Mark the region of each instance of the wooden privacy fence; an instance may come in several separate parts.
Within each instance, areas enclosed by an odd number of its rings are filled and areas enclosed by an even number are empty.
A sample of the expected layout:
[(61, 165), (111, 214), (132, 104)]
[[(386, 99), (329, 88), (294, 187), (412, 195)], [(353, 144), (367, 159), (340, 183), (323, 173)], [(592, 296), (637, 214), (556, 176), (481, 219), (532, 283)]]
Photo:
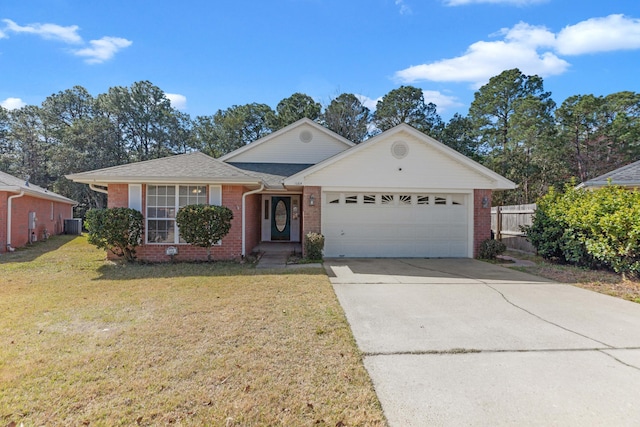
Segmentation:
[(527, 240), (524, 232), (520, 231), (522, 226), (532, 225), (532, 221), (533, 215), (536, 209), (536, 204), (526, 204), (524, 205), (516, 205), (492, 207), (491, 212), (491, 227), (496, 239), (502, 241), (509, 248), (521, 250), (529, 252), (535, 252), (535, 248)]

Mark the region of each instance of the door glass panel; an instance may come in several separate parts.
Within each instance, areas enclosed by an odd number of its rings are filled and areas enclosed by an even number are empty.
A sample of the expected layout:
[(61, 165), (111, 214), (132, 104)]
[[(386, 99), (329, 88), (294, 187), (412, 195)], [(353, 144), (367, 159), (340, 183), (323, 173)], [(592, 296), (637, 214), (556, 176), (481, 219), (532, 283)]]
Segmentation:
[(287, 210), (285, 202), (281, 199), (277, 204), (275, 210), (275, 224), (276, 228), (279, 232), (283, 232), (285, 230), (287, 223)]

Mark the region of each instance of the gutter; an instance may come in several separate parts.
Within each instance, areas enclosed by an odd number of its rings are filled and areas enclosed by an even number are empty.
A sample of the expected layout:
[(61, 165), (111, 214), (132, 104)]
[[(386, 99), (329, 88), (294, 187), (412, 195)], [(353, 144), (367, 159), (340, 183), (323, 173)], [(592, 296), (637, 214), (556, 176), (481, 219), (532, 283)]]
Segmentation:
[(7, 202), (7, 241), (6, 245), (8, 251), (12, 252), (13, 250), (11, 245), (12, 211), (12, 200), (15, 198), (19, 198), (24, 196), (24, 191), (20, 191), (20, 193), (12, 196), (8, 197)]
[(96, 184), (90, 183), (89, 186), (90, 189), (96, 192), (98, 192), (104, 194), (108, 194), (108, 190), (104, 188), (99, 187), (98, 188)]
[(262, 182), (260, 188), (258, 189), (243, 193), (242, 198), (242, 249), (241, 256), (244, 258), (246, 255), (246, 232), (245, 228), (246, 222), (246, 196), (258, 193), (264, 190), (264, 182)]

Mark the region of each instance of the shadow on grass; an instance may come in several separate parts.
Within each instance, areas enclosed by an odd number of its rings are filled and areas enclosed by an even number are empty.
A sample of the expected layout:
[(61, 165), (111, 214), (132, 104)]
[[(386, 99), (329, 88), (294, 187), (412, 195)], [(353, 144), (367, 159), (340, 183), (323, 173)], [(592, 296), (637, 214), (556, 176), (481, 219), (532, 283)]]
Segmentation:
[(0, 264), (16, 262), (31, 262), (46, 254), (57, 250), (66, 244), (81, 236), (75, 235), (55, 235), (44, 241), (38, 241), (25, 247), (18, 248), (13, 252), (7, 252), (0, 255)]
[(210, 262), (143, 263), (129, 263), (122, 261), (105, 263), (96, 270), (101, 275), (94, 280), (131, 280), (180, 277), (214, 277), (284, 275), (322, 275), (326, 274), (323, 268), (316, 267), (289, 269), (285, 268), (279, 269), (263, 269), (257, 270), (253, 264), (222, 261)]

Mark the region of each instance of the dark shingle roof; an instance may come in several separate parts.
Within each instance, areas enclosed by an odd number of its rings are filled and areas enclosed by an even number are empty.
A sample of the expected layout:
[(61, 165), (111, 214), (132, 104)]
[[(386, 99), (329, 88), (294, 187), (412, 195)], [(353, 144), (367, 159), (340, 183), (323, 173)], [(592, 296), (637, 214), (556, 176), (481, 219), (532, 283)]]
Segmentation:
[(185, 182), (189, 181), (196, 182), (259, 183), (261, 178), (199, 152), (196, 152), (117, 166), (75, 174), (68, 175), (67, 178), (77, 182), (89, 183), (130, 182), (144, 181), (149, 182), (158, 181)]
[(314, 165), (312, 164), (300, 164), (278, 163), (260, 163), (238, 162), (228, 162), (228, 164), (247, 172), (260, 177), (265, 183), (268, 188), (283, 188), (282, 180)]
[(640, 187), (640, 161), (635, 162), (627, 165), (587, 181), (581, 184), (580, 187), (599, 187), (608, 185), (610, 179), (611, 184), (629, 187)]
[(78, 204), (75, 201), (36, 185), (32, 183), (27, 183), (26, 180), (18, 178), (9, 174), (0, 171), (0, 191), (24, 191), (25, 193), (35, 197), (44, 198), (50, 200), (57, 201), (69, 204)]

